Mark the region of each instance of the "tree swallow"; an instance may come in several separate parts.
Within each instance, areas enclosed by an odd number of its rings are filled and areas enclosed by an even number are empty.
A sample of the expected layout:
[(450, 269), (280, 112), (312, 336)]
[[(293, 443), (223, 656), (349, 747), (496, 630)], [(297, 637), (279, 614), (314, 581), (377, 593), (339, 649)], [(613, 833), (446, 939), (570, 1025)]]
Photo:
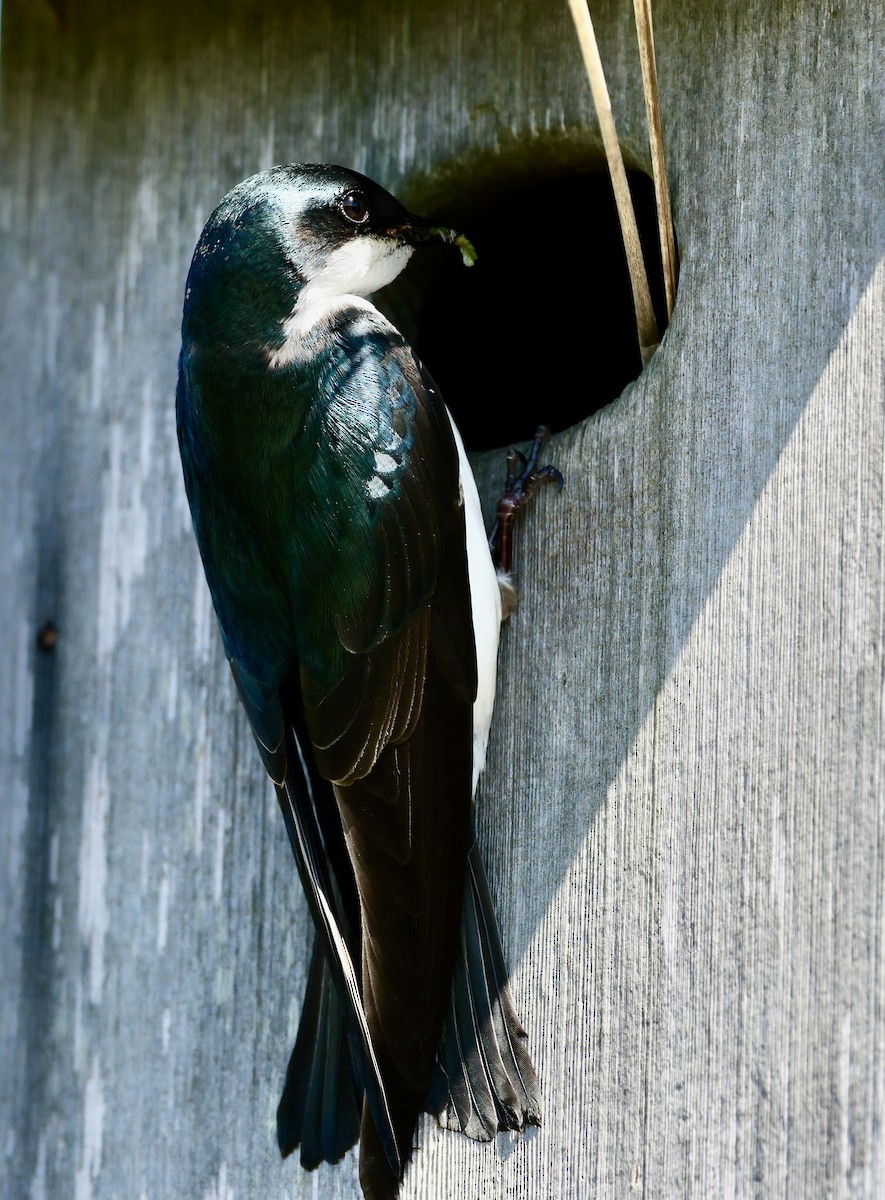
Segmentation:
[(177, 427), (187, 495), (225, 649), (266, 770), (274, 783), (316, 930), (305, 1002), (278, 1112), (278, 1140), (284, 1156), (300, 1145), (304, 1167), (336, 1161), (360, 1138), (360, 1182), (367, 1200), (397, 1197), (422, 1109), (434, 1113), (442, 1125), (481, 1140), (541, 1123), (537, 1081), (508, 991), (498, 931), (473, 829), (473, 795), (484, 763), (493, 705), (502, 599), (472, 473), (457, 430), (429, 375), (400, 334), (366, 297), (397, 277), (417, 246), (437, 241), (458, 246), (469, 263), (473, 251), (464, 237), (411, 214), (376, 183), (352, 171), (330, 165), (289, 165), (257, 174), (235, 187), (214, 210), (196, 246), (186, 286), (177, 396)]

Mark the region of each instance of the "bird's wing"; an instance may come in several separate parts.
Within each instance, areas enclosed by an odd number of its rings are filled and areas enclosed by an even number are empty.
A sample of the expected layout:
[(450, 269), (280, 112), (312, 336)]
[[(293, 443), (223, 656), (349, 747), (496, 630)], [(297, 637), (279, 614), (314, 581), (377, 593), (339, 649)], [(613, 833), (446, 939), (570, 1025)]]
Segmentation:
[(336, 327), (337, 349), (315, 386), (319, 397), (299, 434), (299, 446), (310, 446), (310, 467), (301, 472), (298, 521), (291, 531), (291, 558), (296, 576), (298, 653), (308, 724), (323, 775), (344, 783), (366, 775), (385, 745), (406, 739), (420, 710), (421, 686), (430, 644), (451, 688), (472, 704), (476, 691), (476, 668), (470, 610), (458, 452), (445, 406), (399, 334), (376, 314), (374, 320), (358, 310), (351, 321)]
[[(304, 1109), (301, 1081), (289, 1094), (279, 1122), (280, 1146), (285, 1155), (300, 1144), (307, 1162), (338, 1158), (356, 1139), (363, 1091), (372, 1107), (385, 1155), (393, 1171), (401, 1169), (398, 1147), (361, 995), (361, 964), (358, 898), (331, 784), (317, 770), (300, 700), (290, 598), (280, 579), (286, 575), (285, 535), (291, 522), (284, 505), (267, 506), (285, 519), (283, 538), (276, 527), (256, 525), (255, 515), (211, 457), (212, 444), (201, 424), (200, 379), (183, 354), (177, 396), (177, 421), (185, 483), (204, 567), (236, 684), (265, 766), (274, 783), (327, 970), (343, 1016), (346, 1044), (326, 1054), (327, 1076), (308, 1088)], [(360, 1099), (355, 1103), (342, 1079), (351, 1072)], [(322, 1002), (322, 995), (307, 995), (308, 1006)], [(318, 1094), (324, 1111), (315, 1117)]]
[[(362, 943), (362, 1000), (402, 1163), (409, 1159), (416, 1120), (429, 1088), (456, 957), (471, 826), (473, 703), (476, 692), (476, 667), (458, 453), (445, 407), (398, 334), (379, 323), (367, 335), (363, 324), (338, 336), (352, 337), (318, 418), (312, 474), (323, 497), (342, 496), (349, 518), (310, 593), (299, 656), (304, 719), (320, 774), (332, 781), (359, 896)], [(363, 1116), (361, 1170), (368, 1179), (389, 1174), (393, 1164), (384, 1144), (384, 1125), (370, 1103), (371, 1117)], [(327, 646), (317, 645), (316, 633), (324, 628), (335, 631)], [(316, 532), (300, 530), (295, 536), (317, 539)]]
[(235, 677), (264, 760), (274, 780), (317, 933), (347, 1017), (349, 1047), (370, 1109), (363, 1115), (363, 1170), (396, 1178), (410, 1154), (414, 1125), (429, 1086), (454, 967), (470, 837), (472, 717), (476, 669), (457, 448), (446, 410), (401, 337), (373, 311), (358, 310), (340, 322), (313, 378), (287, 379), (285, 371), (263, 381), (260, 402), (281, 414), (296, 413), (298, 424), (257, 485), (243, 476), (228, 495), (225, 475), (202, 461), (207, 442), (194, 425), (201, 418), (196, 373), (183, 355), (178, 404), (182, 457), (197, 537)]

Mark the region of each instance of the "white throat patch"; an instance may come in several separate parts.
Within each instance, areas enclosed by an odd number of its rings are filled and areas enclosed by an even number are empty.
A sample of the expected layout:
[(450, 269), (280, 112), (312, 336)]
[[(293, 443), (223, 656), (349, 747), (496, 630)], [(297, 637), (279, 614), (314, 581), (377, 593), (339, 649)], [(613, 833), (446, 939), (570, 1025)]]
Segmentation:
[(345, 306), (366, 306), (363, 298), (389, 283), (399, 275), (413, 253), (413, 248), (406, 245), (393, 245), (389, 239), (371, 236), (362, 236), (349, 241), (328, 254), (317, 270), (309, 274), (308, 280), (301, 290), (293, 311), (283, 324), (284, 341), (281, 347), (268, 349), (268, 366), (272, 369), (286, 366), (300, 358), (301, 341), (318, 325)]

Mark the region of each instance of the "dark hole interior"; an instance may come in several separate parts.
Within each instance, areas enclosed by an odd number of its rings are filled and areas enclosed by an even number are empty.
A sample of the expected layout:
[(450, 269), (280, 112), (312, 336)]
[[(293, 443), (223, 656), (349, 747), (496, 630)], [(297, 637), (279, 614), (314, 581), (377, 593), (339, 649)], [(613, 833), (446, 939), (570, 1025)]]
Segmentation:
[[(434, 377), (470, 449), (487, 449), (529, 439), (540, 422), (559, 432), (613, 401), (641, 371), (631, 291), (618, 219), (608, 174), (601, 171), (510, 190), (459, 212), (456, 226), (472, 240), (479, 259), (467, 270), (454, 250), (429, 249), (417, 254), (394, 291), (379, 298)], [(642, 172), (631, 172), (630, 181), (658, 322), (663, 333), (666, 314), (652, 180)], [(442, 210), (434, 216), (454, 224), (455, 216)]]

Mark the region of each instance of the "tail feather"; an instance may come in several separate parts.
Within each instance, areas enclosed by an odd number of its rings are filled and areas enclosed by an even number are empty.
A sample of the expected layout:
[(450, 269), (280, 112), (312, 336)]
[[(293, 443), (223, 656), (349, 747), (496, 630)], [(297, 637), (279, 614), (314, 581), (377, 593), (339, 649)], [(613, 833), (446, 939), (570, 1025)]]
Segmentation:
[(516, 1014), (509, 991), (501, 943), (482, 860), (475, 842), (470, 850), (462, 927), (462, 952), (454, 975), (452, 1000), (445, 1024), (438, 1064), (427, 1106), (442, 1126), (481, 1141), (491, 1140), (498, 1131), (518, 1131), (541, 1122), (540, 1094), (536, 1074), (525, 1044), (526, 1034)]
[[(425, 1107), (443, 1127), (479, 1141), (491, 1141), (499, 1131), (519, 1131), (542, 1122), (538, 1080), (525, 1044), (526, 1035), (512, 1002), (498, 929), (483, 863), (475, 842), (469, 854), (460, 946), (439, 1053)], [(347, 1036), (346, 1015), (322, 950), (315, 944), (301, 1020), (277, 1114), (279, 1146), (285, 1157), (300, 1145), (302, 1166), (311, 1170), (323, 1161), (336, 1163), (360, 1136), (362, 1092)], [(373, 1200), (397, 1195), (399, 1177), (381, 1161), (385, 1155), (371, 1121), (365, 1119), (361, 1155), (368, 1176), (388, 1182), (370, 1187)]]
[(482, 1053), (482, 1032), (478, 1025), (465, 960), (462, 956), (453, 981), (453, 995), (440, 1049), (438, 1071), (447, 1084), (438, 1100), (438, 1119), (443, 1127), (456, 1130), (478, 1141), (488, 1141), (494, 1138), (498, 1124), (491, 1077)]
[(285, 1085), (277, 1112), (277, 1131), (279, 1147), (284, 1158), (301, 1146), (301, 1164), (311, 1171), (323, 1161), (335, 1163), (354, 1145), (359, 1135), (362, 1092), (357, 1080), (347, 1034), (345, 1013), (319, 944), (315, 943), (298, 1035), (287, 1069)]
[[(291, 731), (292, 747), (301, 762), (301, 772), (287, 768), (285, 779), (276, 791), (305, 893), (322, 949), (324, 965), (333, 979), (323, 984), (323, 993), (330, 985), (336, 989), (336, 1003), (346, 1007), (344, 1016), (350, 1053), (379, 1134), (380, 1140), (392, 1170), (401, 1177), (403, 1167), (386, 1091), (362, 999), (360, 980), (348, 943), (353, 936), (341, 908), (341, 894), (330, 874), (330, 852), (324, 841), (322, 817), (294, 727)], [(322, 1043), (327, 1043), (329, 1022), (321, 1012), (315, 1019)]]

